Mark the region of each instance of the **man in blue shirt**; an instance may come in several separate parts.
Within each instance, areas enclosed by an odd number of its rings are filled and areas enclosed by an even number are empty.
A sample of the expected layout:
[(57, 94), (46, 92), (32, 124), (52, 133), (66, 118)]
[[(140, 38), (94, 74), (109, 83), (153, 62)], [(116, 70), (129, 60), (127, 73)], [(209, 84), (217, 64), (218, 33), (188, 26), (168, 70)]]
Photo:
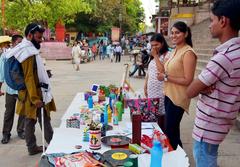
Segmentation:
[[(3, 137), (1, 141), (2, 144), (6, 144), (8, 143), (10, 139), (11, 133), (10, 134), (13, 124), (15, 112), (15, 108), (17, 97), (17, 91), (12, 89), (6, 85), (5, 108), (4, 118), (3, 129), (2, 131)], [(2, 84), (4, 81), (4, 63), (6, 60), (4, 53), (3, 53), (0, 58), (0, 96), (4, 95), (4, 94), (1, 90)], [(24, 128), (24, 116), (19, 116), (17, 127), (17, 131), (18, 135), (21, 139), (25, 139)], [(20, 35), (13, 35), (12, 38), (12, 47), (14, 47), (19, 43), (22, 41), (23, 37)]]

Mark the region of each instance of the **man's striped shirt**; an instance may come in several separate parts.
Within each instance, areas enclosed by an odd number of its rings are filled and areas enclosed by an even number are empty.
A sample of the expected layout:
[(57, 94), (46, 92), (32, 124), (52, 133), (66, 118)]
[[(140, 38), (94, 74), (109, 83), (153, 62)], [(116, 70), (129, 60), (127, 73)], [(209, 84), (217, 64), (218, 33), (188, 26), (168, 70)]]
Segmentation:
[(233, 38), (216, 48), (214, 52), (215, 53), (205, 68), (198, 77), (201, 82), (208, 86), (215, 85), (216, 87), (211, 94), (201, 94), (197, 103), (196, 115), (194, 127), (193, 132), (193, 138), (198, 141), (204, 140), (202, 141), (212, 144), (220, 144), (228, 133), (230, 129), (233, 125), (236, 119), (238, 113), (240, 109), (240, 37), (236, 38)]

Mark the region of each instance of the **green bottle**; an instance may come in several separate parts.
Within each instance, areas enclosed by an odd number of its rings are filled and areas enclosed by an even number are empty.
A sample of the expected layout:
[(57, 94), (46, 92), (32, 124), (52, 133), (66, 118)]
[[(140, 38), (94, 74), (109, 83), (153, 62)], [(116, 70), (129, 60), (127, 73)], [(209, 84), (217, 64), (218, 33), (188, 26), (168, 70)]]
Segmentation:
[(122, 121), (122, 116), (123, 112), (122, 107), (122, 102), (121, 101), (117, 101), (116, 104), (116, 108), (118, 115), (118, 121)]

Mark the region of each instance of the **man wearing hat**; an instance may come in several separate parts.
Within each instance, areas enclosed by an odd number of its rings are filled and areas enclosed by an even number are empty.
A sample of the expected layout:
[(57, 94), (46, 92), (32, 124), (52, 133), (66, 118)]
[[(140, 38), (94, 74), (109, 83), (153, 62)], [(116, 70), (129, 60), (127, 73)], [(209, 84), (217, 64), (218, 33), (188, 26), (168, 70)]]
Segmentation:
[[(17, 93), (19, 93), (15, 90), (6, 85), (6, 93), (4, 93), (1, 91), (2, 83), (3, 83), (5, 79), (4, 72), (4, 64), (6, 60), (5, 55), (8, 53), (4, 53), (0, 58), (0, 96), (6, 94), (5, 97), (5, 109), (4, 116), (3, 127), (2, 131), (3, 137), (1, 141), (2, 144), (6, 144), (9, 142), (11, 134), (10, 132), (11, 132), (14, 120), (15, 111), (15, 107), (17, 98)], [(21, 139), (25, 139), (24, 128), (24, 116), (19, 116), (17, 126), (17, 131), (18, 135)], [(13, 35), (12, 38), (12, 48), (14, 48), (17, 44), (21, 42), (23, 38), (21, 35)]]
[(11, 39), (11, 37), (7, 36), (0, 36), (0, 57), (2, 53), (7, 51), (10, 47)]
[(23, 70), (26, 89), (18, 91), (18, 99), (16, 108), (16, 112), (20, 115), (25, 115), (25, 137), (29, 155), (34, 155), (42, 152), (42, 146), (37, 146), (36, 142), (35, 129), (35, 125), (38, 119), (41, 128), (42, 127), (41, 120), (41, 108), (44, 107), (44, 123), (45, 139), (47, 143), (50, 143), (53, 134), (53, 130), (50, 121), (50, 111), (56, 111), (55, 104), (51, 92), (51, 88), (50, 81), (43, 63), (41, 58), (39, 54), (40, 44), (42, 42), (44, 29), (39, 25), (35, 23), (31, 23), (26, 26), (25, 33), (25, 37), (22, 42), (9, 52), (9, 54), (5, 57), (9, 58), (13, 55), (20, 62)]

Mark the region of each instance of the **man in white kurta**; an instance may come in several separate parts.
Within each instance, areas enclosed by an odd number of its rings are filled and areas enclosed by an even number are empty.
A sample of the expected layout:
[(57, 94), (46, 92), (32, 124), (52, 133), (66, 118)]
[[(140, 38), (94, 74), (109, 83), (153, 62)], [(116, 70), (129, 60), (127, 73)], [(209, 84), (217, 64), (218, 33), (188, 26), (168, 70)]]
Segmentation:
[(79, 67), (81, 59), (81, 50), (79, 46), (78, 47), (77, 42), (74, 42), (74, 45), (72, 49), (72, 57), (74, 61), (75, 65), (76, 72), (77, 71), (80, 69)]

